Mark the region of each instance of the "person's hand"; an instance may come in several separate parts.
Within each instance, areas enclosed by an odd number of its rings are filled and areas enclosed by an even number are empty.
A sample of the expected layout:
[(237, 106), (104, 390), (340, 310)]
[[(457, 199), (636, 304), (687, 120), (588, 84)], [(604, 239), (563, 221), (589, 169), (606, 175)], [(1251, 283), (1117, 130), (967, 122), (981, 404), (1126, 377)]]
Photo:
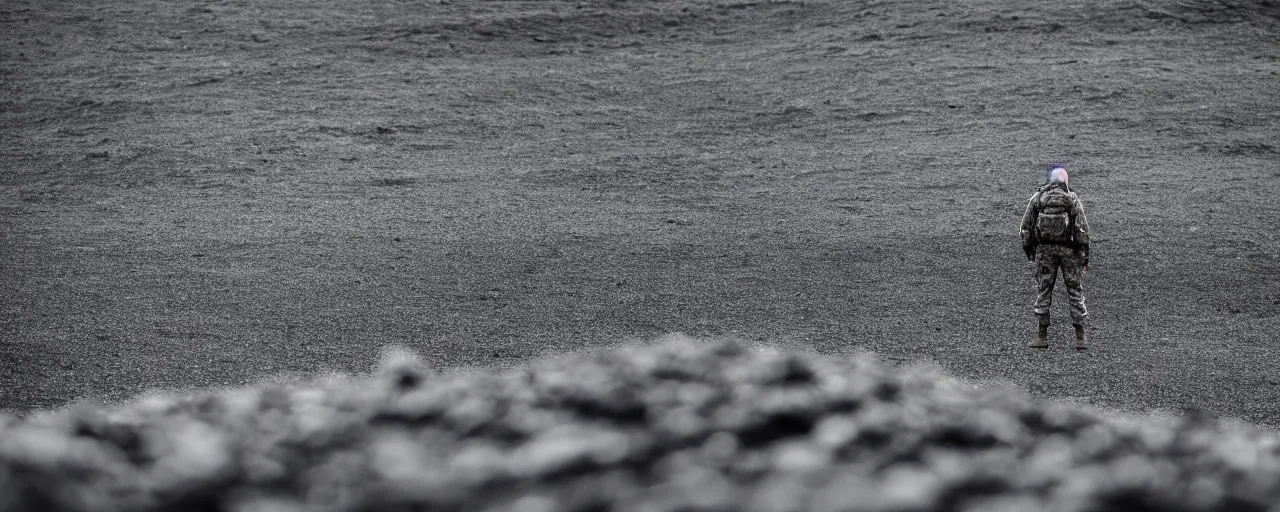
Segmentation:
[(1035, 251), (1035, 247), (1030, 245), (1024, 245), (1023, 247), (1024, 253), (1029, 261), (1034, 261)]

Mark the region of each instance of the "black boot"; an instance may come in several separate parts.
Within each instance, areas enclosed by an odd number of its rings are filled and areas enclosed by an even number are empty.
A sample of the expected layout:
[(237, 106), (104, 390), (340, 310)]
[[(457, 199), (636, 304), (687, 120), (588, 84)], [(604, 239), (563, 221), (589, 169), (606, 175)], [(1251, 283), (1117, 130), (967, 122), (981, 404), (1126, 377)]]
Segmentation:
[(1075, 348), (1078, 350), (1087, 350), (1089, 347), (1089, 343), (1085, 334), (1084, 325), (1080, 324), (1073, 324), (1075, 332)]

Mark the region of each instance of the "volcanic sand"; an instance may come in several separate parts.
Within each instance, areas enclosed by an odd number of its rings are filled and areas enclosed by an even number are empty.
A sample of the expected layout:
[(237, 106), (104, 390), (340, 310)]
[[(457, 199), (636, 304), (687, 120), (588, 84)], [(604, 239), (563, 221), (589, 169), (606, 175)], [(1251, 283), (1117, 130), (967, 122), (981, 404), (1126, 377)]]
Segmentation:
[[(537, 356), (601, 347), (674, 333), (769, 342), (792, 350), (839, 354), (870, 350), (889, 361), (932, 360), (964, 379), (1008, 381), (1037, 395), (1132, 410), (1191, 409), (1279, 426), (1280, 209), (1275, 200), (1280, 174), (1280, 18), (1270, 2), (858, 2), (836, 1), (427, 2), (231, 1), (188, 3), (130, 0), (91, 2), (9, 0), (0, 9), (0, 408), (22, 412), (89, 396), (113, 401), (150, 389), (235, 385), (283, 372), (367, 371), (385, 344), (407, 345), (438, 367), (510, 367)], [(1072, 352), (1061, 290), (1049, 351), (1030, 351), (1032, 275), (1018, 245), (1017, 223), (1048, 162), (1065, 162), (1094, 229), (1092, 265), (1086, 276), (1094, 349)]]

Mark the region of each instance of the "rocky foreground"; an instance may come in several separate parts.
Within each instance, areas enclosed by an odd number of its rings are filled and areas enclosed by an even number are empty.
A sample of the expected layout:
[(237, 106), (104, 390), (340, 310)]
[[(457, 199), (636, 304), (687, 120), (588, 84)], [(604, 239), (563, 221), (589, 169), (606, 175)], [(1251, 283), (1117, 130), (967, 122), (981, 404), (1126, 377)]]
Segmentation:
[(1202, 417), (1162, 418), (1113, 414), (1061, 403), (1037, 402), (1015, 391), (976, 386), (922, 367), (892, 368), (867, 357), (849, 359), (788, 353), (734, 344), (677, 340), (547, 360), (513, 372), (436, 373), (410, 353), (389, 354), (376, 376), (330, 376), (314, 380), (181, 395), (150, 395), (119, 405), (83, 404), (26, 417), (0, 416), (0, 510), (520, 510), (1161, 510), (1165, 511), (1264, 510), (1280, 500), (1280, 437), (1264, 429)]

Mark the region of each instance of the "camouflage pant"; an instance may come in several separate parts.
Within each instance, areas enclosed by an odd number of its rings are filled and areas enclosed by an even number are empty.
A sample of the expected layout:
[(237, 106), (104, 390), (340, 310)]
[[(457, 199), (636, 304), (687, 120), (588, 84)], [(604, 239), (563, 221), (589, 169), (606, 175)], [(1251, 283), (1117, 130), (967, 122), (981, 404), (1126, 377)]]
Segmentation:
[(1073, 324), (1084, 324), (1088, 313), (1082, 286), (1083, 271), (1081, 258), (1075, 255), (1070, 247), (1051, 245), (1040, 245), (1036, 251), (1036, 271), (1037, 293), (1033, 308), (1036, 315), (1044, 315), (1049, 313), (1052, 304), (1054, 287), (1060, 270), (1067, 289), (1071, 317)]

